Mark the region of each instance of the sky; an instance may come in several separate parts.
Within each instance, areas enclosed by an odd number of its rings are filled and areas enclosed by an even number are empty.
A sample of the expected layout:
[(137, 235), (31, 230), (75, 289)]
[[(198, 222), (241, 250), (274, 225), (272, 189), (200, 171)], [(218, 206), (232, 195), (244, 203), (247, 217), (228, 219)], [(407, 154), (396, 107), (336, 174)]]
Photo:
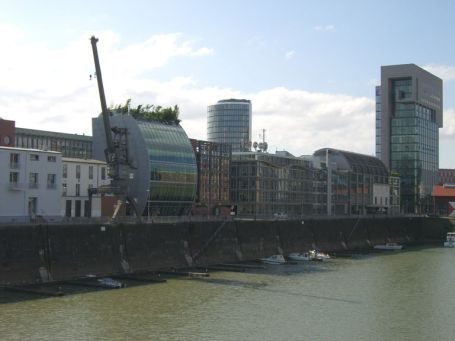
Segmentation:
[(132, 105), (149, 104), (180, 107), (181, 124), (190, 138), (206, 139), (207, 106), (228, 98), (246, 98), (253, 102), (253, 141), (258, 141), (263, 128), (270, 152), (286, 150), (297, 156), (311, 154), (317, 149), (329, 147), (374, 155), (375, 143), (375, 106), (374, 87), (380, 84), (380, 65), (414, 63), (444, 79), (444, 126), (440, 130), (440, 168), (455, 168), (455, 45), (453, 41), (455, 30), (455, 1), (361, 1), (253, 0), (205, 1), (201, 0), (125, 1), (43, 1), (0, 0), (0, 117), (16, 121), (17, 127), (91, 135), (91, 119), (101, 111), (96, 81), (88, 77), (95, 72), (90, 37), (94, 35), (99, 38), (98, 47), (107, 104), (120, 104), (131, 98)]

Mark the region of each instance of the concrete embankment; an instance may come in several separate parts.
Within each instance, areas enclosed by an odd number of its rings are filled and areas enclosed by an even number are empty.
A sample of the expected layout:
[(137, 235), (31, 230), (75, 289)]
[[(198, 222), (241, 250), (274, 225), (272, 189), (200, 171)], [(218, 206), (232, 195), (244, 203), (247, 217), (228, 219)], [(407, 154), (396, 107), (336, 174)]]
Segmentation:
[(166, 268), (179, 268), (228, 262), (250, 260), (277, 253), (284, 254), (316, 248), (327, 251), (367, 249), (376, 244), (391, 241), (407, 244), (420, 244), (442, 242), (445, 238), (447, 231), (454, 229), (450, 220), (439, 218), (402, 217), (404, 218), (388, 218), (310, 219), (290, 221), (240, 220), (209, 222), (191, 222), (171, 224), (158, 224), (72, 225), (0, 226), (0, 285), (7, 285), (66, 280), (92, 274), (101, 276), (159, 270)]

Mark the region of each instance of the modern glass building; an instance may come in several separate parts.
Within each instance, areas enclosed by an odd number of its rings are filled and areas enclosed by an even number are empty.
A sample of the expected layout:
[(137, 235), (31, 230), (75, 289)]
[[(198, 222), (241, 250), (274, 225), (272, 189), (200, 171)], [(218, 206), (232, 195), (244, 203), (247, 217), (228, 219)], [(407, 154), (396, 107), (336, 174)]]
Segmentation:
[(431, 194), (432, 188), (438, 181), (439, 147), (439, 129), (443, 124), (442, 104), (443, 106), (442, 80), (432, 74), (413, 64), (381, 66), (381, 85), (376, 88), (376, 154), (386, 165), (391, 172), (397, 174), (401, 180), (401, 203), (404, 213), (419, 213), (428, 212), (431, 205)]
[(207, 127), (207, 138), (209, 142), (224, 143), (230, 144), (233, 152), (238, 152), (249, 151), (251, 148), (252, 110), (251, 101), (243, 99), (228, 99), (218, 101), (216, 104), (208, 106)]
[(319, 180), (319, 171), (314, 169), (309, 161), (296, 157), (285, 151), (280, 151), (275, 154), (256, 152), (249, 152), (233, 153), (231, 163), (231, 175), (230, 188), (232, 204), (237, 206), (237, 214), (243, 216), (264, 217), (285, 214), (289, 216), (299, 216), (307, 214), (315, 214), (318, 210), (324, 213), (321, 207), (326, 204), (319, 199), (325, 200), (325, 196), (315, 194), (315, 189), (322, 187), (316, 185)]
[[(135, 200), (138, 211), (150, 216), (180, 216), (189, 214), (196, 195), (197, 173), (196, 159), (190, 142), (184, 130), (179, 124), (154, 121), (145, 121), (137, 120), (128, 115), (115, 115), (110, 117), (111, 127), (127, 128), (127, 143), (129, 172), (126, 176), (129, 180), (129, 191), (128, 196)], [(93, 149), (93, 155), (95, 159), (105, 160), (104, 151), (106, 144), (102, 116), (94, 119), (92, 125), (94, 142)]]
[(390, 179), (388, 170), (382, 161), (375, 157), (346, 151), (328, 148), (315, 151), (313, 155), (314, 166), (323, 170), (326, 175), (327, 183), (327, 215), (361, 215), (371, 213), (398, 213), (397, 205), (398, 195), (394, 182)]
[(231, 146), (228, 144), (217, 143), (199, 140), (190, 139), (196, 158), (197, 166), (197, 189), (196, 206), (193, 213), (199, 212), (203, 212), (210, 215), (220, 213), (221, 208), (230, 205), (229, 194), (230, 169), (231, 155)]

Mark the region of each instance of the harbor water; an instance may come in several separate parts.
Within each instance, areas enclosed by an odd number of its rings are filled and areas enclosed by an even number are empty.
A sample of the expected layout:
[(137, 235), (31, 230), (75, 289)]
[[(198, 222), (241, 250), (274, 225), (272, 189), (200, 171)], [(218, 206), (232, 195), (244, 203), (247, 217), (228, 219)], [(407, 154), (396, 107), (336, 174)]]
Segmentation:
[(210, 277), (190, 278), (170, 277), (166, 283), (149, 284), (128, 282), (126, 288), (107, 290), (80, 288), (68, 293), (69, 288), (62, 288), (67, 294), (62, 297), (42, 298), (35, 295), (0, 291), (0, 340), (455, 340), (455, 250), (436, 246), (357, 255), (347, 258), (338, 257), (325, 262), (310, 262), (286, 265), (266, 265), (264, 269), (251, 269), (246, 272), (210, 272)]

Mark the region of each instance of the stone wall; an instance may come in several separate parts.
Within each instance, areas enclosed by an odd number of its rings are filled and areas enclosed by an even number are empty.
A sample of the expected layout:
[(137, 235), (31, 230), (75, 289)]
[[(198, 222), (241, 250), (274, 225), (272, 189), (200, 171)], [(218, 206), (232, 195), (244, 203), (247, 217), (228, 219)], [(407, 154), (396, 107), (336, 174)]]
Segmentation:
[(448, 231), (454, 229), (450, 220), (437, 218), (390, 218), (362, 219), (351, 218), (349, 219), (309, 219), (301, 221), (230, 220), (214, 222), (198, 222), (166, 224), (64, 225), (48, 225), (0, 226), (0, 285), (8, 285), (67, 280), (89, 275), (103, 276), (126, 273), (137, 273), (169, 268), (180, 268), (249, 260), (278, 253), (284, 254), (316, 248), (326, 251), (334, 251), (368, 249), (376, 244), (392, 241), (410, 245), (434, 243), (442, 243)]

